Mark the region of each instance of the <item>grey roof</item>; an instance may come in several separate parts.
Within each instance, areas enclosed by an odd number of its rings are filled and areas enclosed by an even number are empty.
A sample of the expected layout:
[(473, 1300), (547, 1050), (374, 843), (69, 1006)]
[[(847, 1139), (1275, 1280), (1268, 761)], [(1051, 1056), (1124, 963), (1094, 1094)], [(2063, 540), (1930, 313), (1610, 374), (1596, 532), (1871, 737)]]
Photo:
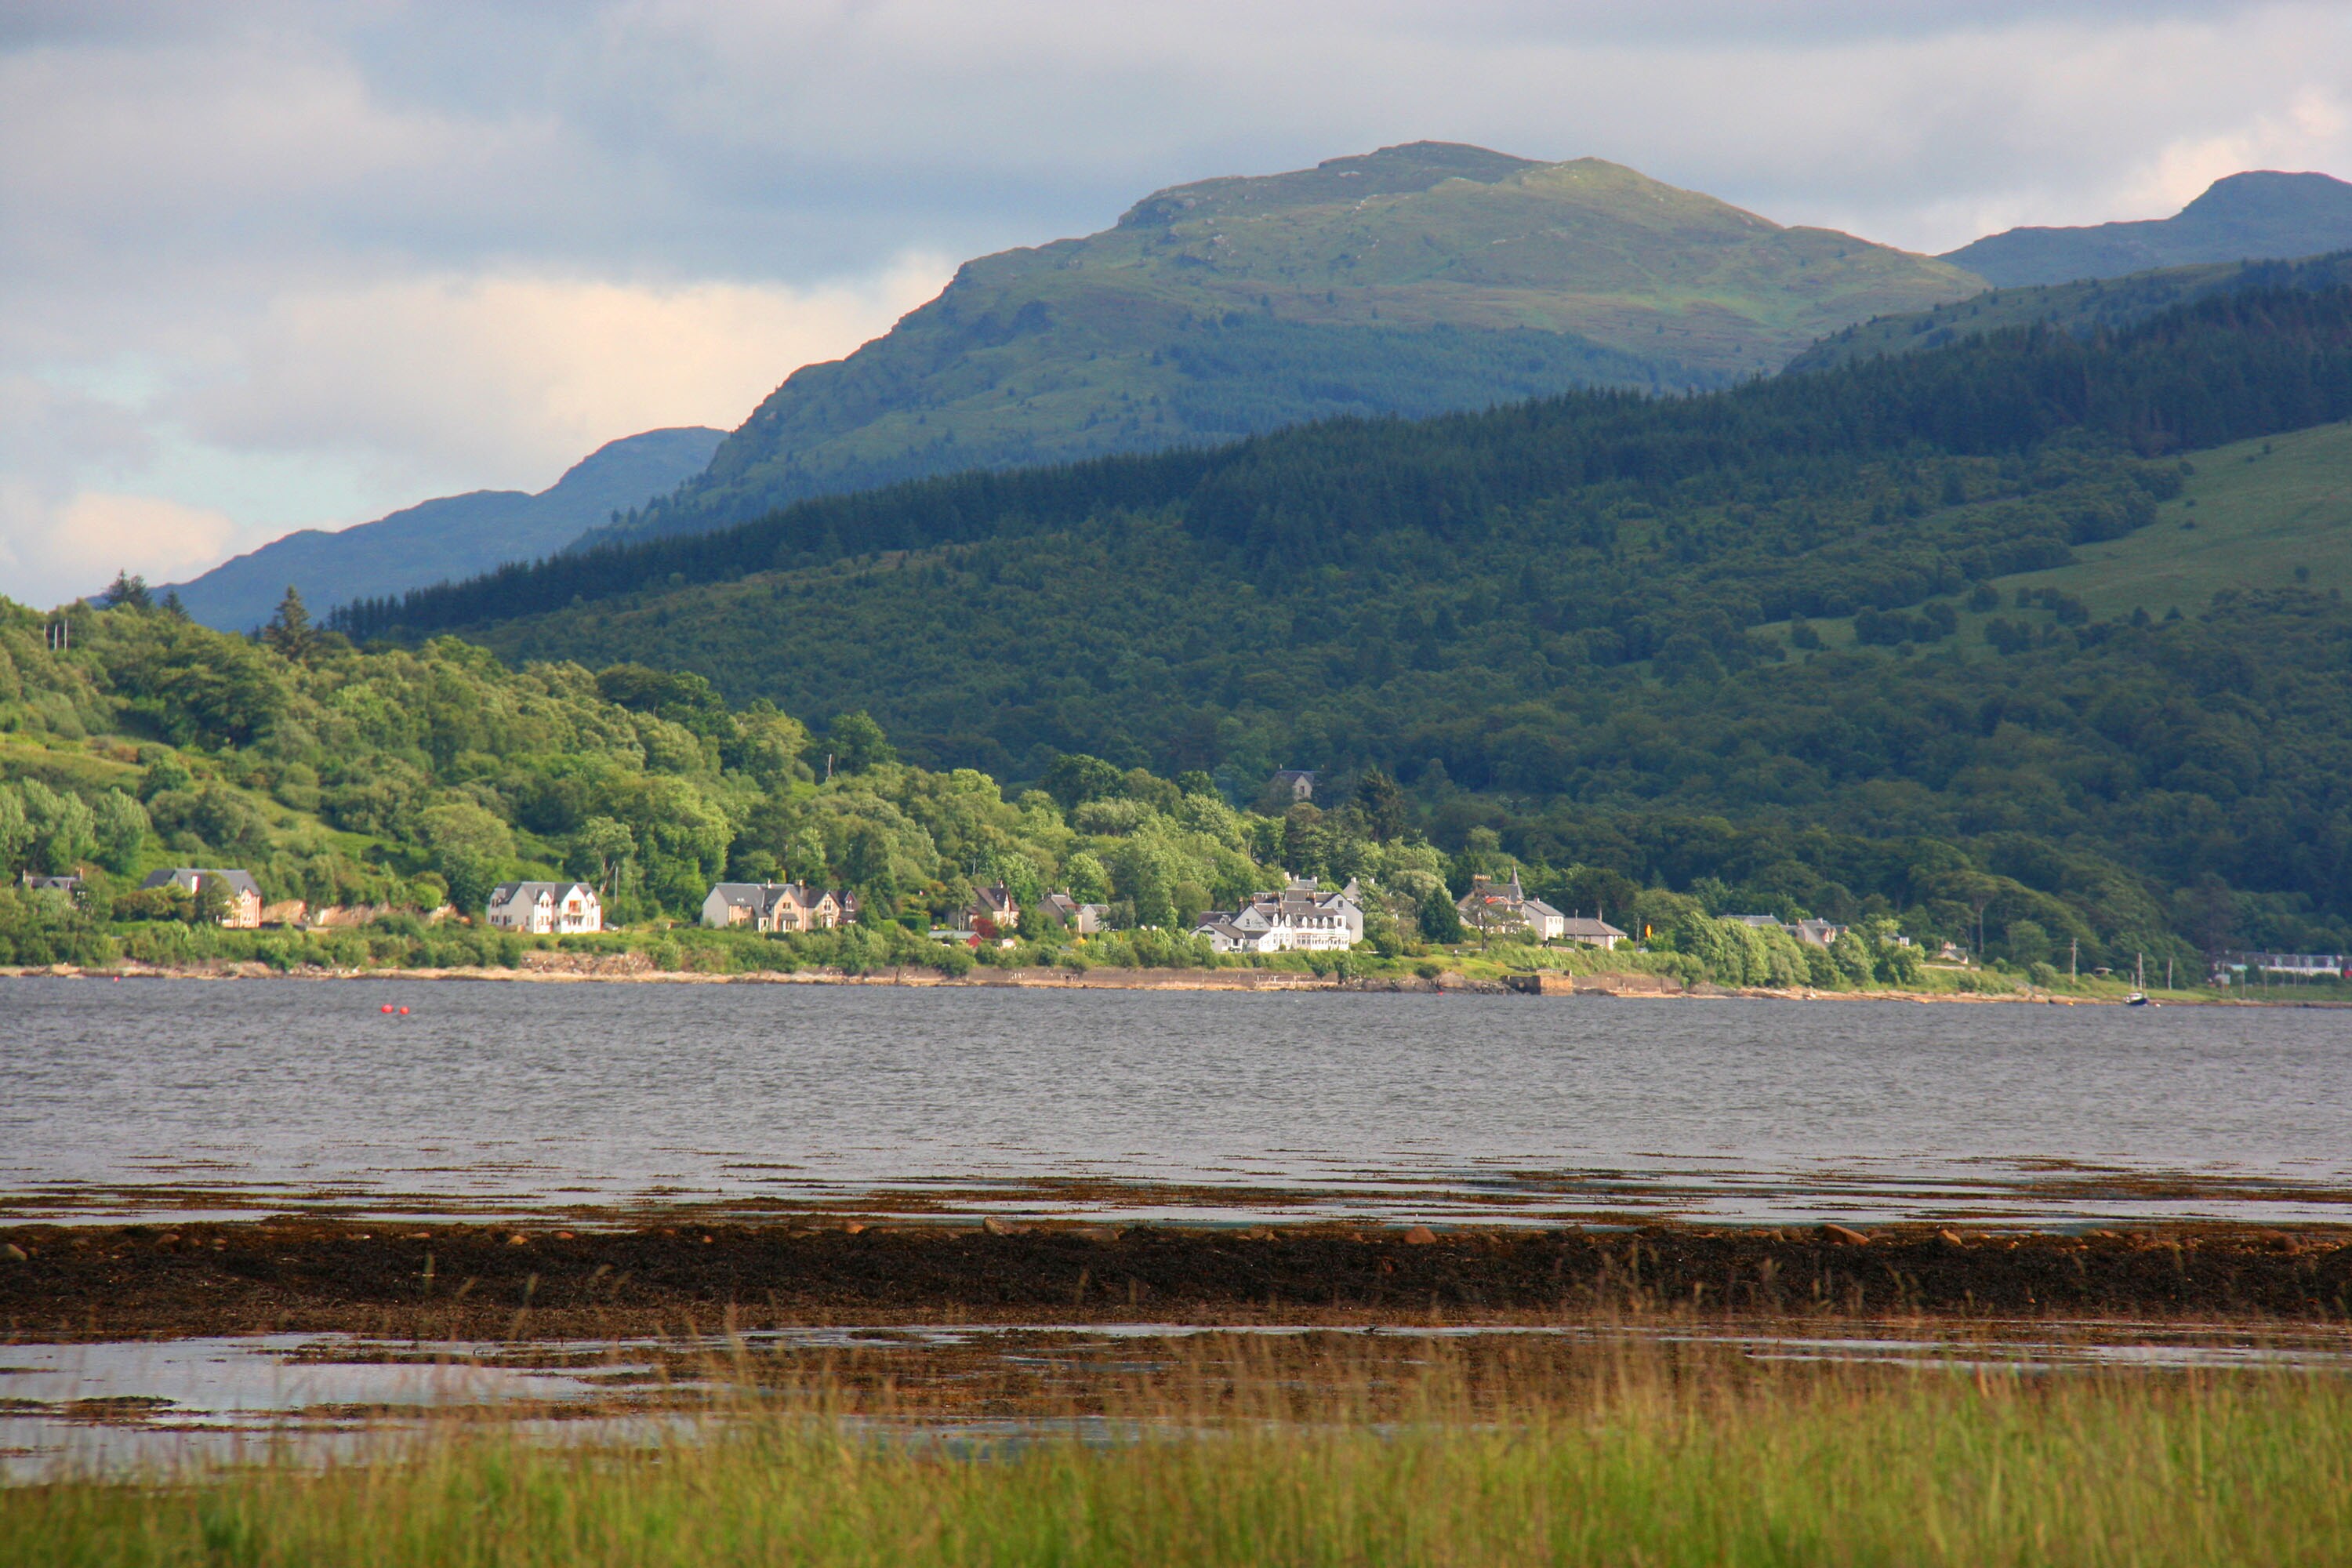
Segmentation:
[(200, 879), (210, 879), (221, 881), (233, 890), (257, 898), (262, 895), (257, 882), (249, 873), (240, 868), (171, 868), (152, 872), (141, 885), (145, 889), (154, 889), (175, 884), (195, 888)]
[(594, 889), (585, 882), (572, 880), (568, 881), (516, 881), (499, 884), (492, 891), (488, 901), (494, 904), (509, 901), (519, 894), (527, 894), (534, 898), (542, 892), (552, 898), (566, 896), (576, 887), (594, 897)]
[(1603, 921), (1572, 916), (1565, 921), (1564, 934), (1571, 937), (1587, 938), (1612, 937), (1622, 938), (1629, 933)]

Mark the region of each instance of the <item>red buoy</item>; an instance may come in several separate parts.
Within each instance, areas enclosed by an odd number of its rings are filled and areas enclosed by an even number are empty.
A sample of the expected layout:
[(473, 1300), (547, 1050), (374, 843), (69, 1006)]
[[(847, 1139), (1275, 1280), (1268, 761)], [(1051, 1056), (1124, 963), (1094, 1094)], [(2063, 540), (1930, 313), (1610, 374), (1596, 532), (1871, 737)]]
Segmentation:
[(407, 1006), (404, 1005), (398, 1008), (398, 1013), (402, 1016), (407, 1016), (410, 1010)]
[(381, 1012), (387, 1015), (394, 1013), (394, 1005), (386, 1004), (381, 1007)]

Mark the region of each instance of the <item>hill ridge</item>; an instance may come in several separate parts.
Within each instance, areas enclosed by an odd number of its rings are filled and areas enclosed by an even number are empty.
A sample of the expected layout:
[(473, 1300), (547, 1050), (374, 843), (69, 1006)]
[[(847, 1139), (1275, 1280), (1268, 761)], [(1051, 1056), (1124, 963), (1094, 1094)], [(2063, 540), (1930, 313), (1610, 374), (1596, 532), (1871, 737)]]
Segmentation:
[(341, 531), (299, 529), (228, 560), (187, 583), (159, 587), (155, 593), (175, 592), (190, 616), (216, 629), (241, 632), (267, 622), (289, 583), (317, 609), (477, 575), (509, 562), (528, 561), (555, 553), (612, 514), (666, 493), (704, 468), (725, 433), (699, 426), (660, 428), (605, 442), (541, 492), (483, 489), (427, 500)]
[(1456, 143), (1413, 142), (1277, 174), (1215, 177), (1154, 191), (1104, 231), (967, 260), (940, 295), (848, 358), (795, 371), (721, 447), (706, 475), (601, 539), (691, 532), (748, 518), (794, 500), (971, 468), (1006, 468), (1226, 441), (1313, 419), (1351, 415), (1424, 415), (1507, 403), (1585, 386), (1701, 391), (1772, 369), (1834, 326), (1973, 293), (1981, 280), (1947, 263), (1825, 229), (1787, 226), (1597, 158), (1543, 163)]
[(2254, 259), (2289, 259), (2352, 247), (2352, 184), (2317, 172), (2244, 171), (2216, 181), (2171, 217), (2074, 226), (2022, 226), (1989, 236), (1944, 255), (1943, 259), (1969, 268), (2000, 287), (2057, 284), (2090, 279), (2112, 279), (2162, 268)]

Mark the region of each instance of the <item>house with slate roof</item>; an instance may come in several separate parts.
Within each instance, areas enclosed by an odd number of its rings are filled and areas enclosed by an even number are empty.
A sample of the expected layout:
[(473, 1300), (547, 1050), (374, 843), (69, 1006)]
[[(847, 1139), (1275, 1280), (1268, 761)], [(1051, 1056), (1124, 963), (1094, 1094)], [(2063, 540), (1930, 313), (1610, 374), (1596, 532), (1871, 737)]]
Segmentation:
[(1545, 901), (1526, 894), (1515, 868), (1507, 883), (1497, 882), (1485, 875), (1474, 876), (1472, 889), (1456, 902), (1458, 916), (1466, 926), (1487, 933), (1525, 932), (1544, 942), (1566, 936), (1567, 916)]
[(594, 888), (583, 882), (517, 881), (499, 884), (491, 893), (487, 910), (488, 921), (493, 928), (531, 934), (579, 934), (603, 931), (601, 902)]
[(1270, 952), (1286, 951), (1347, 951), (1363, 939), (1363, 920), (1360, 888), (1353, 879), (1339, 892), (1321, 893), (1312, 880), (1293, 879), (1282, 891), (1255, 893), (1236, 910), (1205, 914), (1191, 933), (1207, 938), (1218, 952)]
[(762, 933), (789, 933), (835, 929), (857, 918), (858, 903), (856, 895), (845, 889), (829, 889), (793, 882), (752, 884), (722, 882), (713, 886), (702, 905), (701, 923), (711, 928), (747, 926)]
[(1077, 902), (1068, 892), (1057, 892), (1045, 894), (1038, 905), (1039, 913), (1045, 918), (1079, 936), (1090, 936), (1108, 929), (1109, 910), (1108, 904)]
[(227, 906), (219, 924), (231, 929), (257, 929), (261, 922), (263, 899), (257, 884), (248, 871), (234, 868), (171, 868), (152, 872), (142, 884), (143, 889), (180, 888), (193, 896), (202, 890), (216, 889), (227, 895)]
[(974, 930), (1010, 933), (1017, 927), (1021, 910), (1017, 900), (1004, 884), (975, 886), (973, 900), (962, 910), (964, 923)]

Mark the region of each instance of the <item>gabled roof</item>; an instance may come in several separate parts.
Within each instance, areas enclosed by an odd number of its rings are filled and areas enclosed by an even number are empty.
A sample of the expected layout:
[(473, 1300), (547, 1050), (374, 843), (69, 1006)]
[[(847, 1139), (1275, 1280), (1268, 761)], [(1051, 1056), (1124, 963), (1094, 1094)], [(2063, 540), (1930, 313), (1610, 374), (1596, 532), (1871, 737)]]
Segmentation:
[(152, 872), (141, 885), (145, 889), (153, 889), (176, 884), (194, 889), (201, 879), (217, 880), (234, 891), (253, 896), (257, 899), (261, 896), (257, 884), (248, 872), (238, 868), (171, 868)]
[(1566, 919), (1563, 934), (1570, 937), (1587, 939), (1596, 939), (1604, 937), (1623, 938), (1629, 933), (1603, 921), (1580, 917), (1573, 917)]
[(543, 897), (552, 901), (568, 900), (575, 890), (584, 894), (591, 901), (596, 899), (595, 889), (587, 883), (577, 880), (565, 882), (543, 881), (517, 881), (499, 884), (491, 892), (489, 902), (493, 904), (509, 902), (519, 896), (535, 900)]

